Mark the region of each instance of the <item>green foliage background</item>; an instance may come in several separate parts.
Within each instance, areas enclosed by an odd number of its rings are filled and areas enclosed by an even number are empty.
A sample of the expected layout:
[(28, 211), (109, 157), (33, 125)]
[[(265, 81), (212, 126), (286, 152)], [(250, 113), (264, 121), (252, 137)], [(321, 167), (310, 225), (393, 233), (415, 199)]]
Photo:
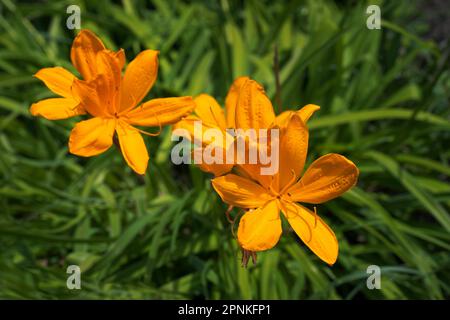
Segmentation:
[[(132, 1), (22, 1), (0, 0), (0, 298), (17, 299), (55, 298), (160, 299), (170, 298), (369, 299), (441, 299), (449, 296), (450, 200), (449, 47), (427, 39), (425, 35), (430, 26), (422, 17), (418, 1), (334, 1), (314, 0), (269, 1), (176, 1), (172, 0)], [(245, 269), (240, 266), (240, 252), (224, 214), (226, 207), (210, 187), (210, 177), (193, 166), (173, 166), (170, 161), (171, 140), (169, 127), (157, 138), (146, 138), (151, 160), (144, 182), (137, 179), (114, 148), (100, 156), (86, 159), (69, 154), (67, 147), (68, 135), (77, 119), (52, 122), (32, 117), (27, 110), (31, 103), (53, 95), (32, 75), (41, 68), (59, 65), (74, 71), (69, 59), (70, 46), (76, 32), (66, 29), (66, 7), (77, 3), (81, 8), (82, 27), (96, 32), (111, 49), (125, 48), (128, 61), (145, 48), (160, 49), (160, 68), (158, 80), (149, 97), (192, 95), (208, 92), (222, 102), (232, 80), (241, 75), (249, 75), (263, 84), (274, 102), (275, 84), (272, 68), (274, 45), (279, 45), (283, 110), (296, 109), (310, 102), (322, 106), (310, 123), (310, 150), (308, 162), (328, 152), (342, 153), (355, 162), (361, 171), (358, 185), (342, 197), (318, 207), (318, 212), (336, 232), (340, 245), (339, 260), (332, 268), (323, 263), (287, 228), (276, 249), (258, 254), (258, 263)], [(381, 30), (367, 30), (366, 6), (374, 3), (380, 4), (383, 21)], [(382, 267), (382, 290), (366, 289), (366, 268), (373, 264)], [(69, 264), (79, 264), (82, 269), (82, 290), (68, 290), (66, 269)]]

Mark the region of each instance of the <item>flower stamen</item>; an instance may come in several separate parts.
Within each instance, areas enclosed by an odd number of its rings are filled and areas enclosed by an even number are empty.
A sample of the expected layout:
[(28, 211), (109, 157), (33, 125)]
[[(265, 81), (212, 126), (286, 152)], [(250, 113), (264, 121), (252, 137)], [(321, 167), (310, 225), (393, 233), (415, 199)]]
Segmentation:
[(290, 181), (286, 184), (280, 192), (280, 194), (281, 194), (285, 193), (288, 188), (296, 182), (297, 178), (295, 171), (292, 169), (291, 168), (292, 177)]
[(157, 115), (153, 112), (152, 112), (158, 124), (159, 130), (158, 128), (158, 132), (154, 133), (150, 133), (137, 128), (137, 130), (141, 133), (145, 135), (152, 136), (159, 136), (161, 134), (162, 130), (162, 125)]
[(234, 206), (230, 205), (227, 209), (225, 213), (227, 219), (230, 224), (234, 224), (234, 220), (231, 218), (230, 213), (233, 210)]

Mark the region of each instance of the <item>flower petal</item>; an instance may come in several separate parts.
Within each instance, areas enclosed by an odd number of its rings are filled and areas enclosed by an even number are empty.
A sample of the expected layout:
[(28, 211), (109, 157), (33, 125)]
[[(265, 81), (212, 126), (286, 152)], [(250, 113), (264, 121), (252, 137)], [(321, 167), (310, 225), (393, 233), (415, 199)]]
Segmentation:
[(126, 60), (125, 51), (122, 49), (121, 49), (116, 52), (110, 51), (108, 49), (108, 53), (112, 55), (115, 59), (116, 57), (120, 70), (122, 70), (125, 64)]
[(293, 114), (297, 114), (303, 121), (306, 124), (310, 118), (313, 114), (315, 112), (320, 109), (320, 107), (316, 105), (312, 104), (309, 104), (297, 111), (294, 111), (290, 110), (282, 112), (281, 114), (276, 117), (275, 121), (275, 125), (277, 125), (280, 127), (285, 127), (288, 123), (290, 119)]
[(131, 124), (145, 126), (155, 126), (171, 124), (175, 123), (185, 116), (192, 112), (195, 106), (193, 99), (186, 96), (184, 97), (166, 98), (154, 99), (144, 103), (140, 106), (127, 113), (126, 116)]
[(30, 108), (30, 111), (33, 116), (40, 116), (45, 118), (49, 120), (57, 120), (64, 119), (79, 115), (85, 114), (84, 109), (79, 102), (73, 99), (69, 98), (49, 98), (51, 99), (46, 99), (33, 104)]
[(95, 117), (111, 116), (107, 107), (107, 102), (104, 100), (107, 99), (107, 78), (104, 74), (100, 74), (95, 77), (95, 79), (89, 82), (84, 81), (75, 79), (72, 86), (72, 93), (75, 98), (79, 99), (86, 111), (90, 114)]
[(282, 202), (281, 207), (282, 211), (289, 223), (296, 233), (309, 248), (321, 259), (330, 265), (333, 265), (336, 261), (338, 254), (338, 242), (334, 233), (328, 225), (319, 217), (313, 212), (302, 206), (289, 202)]
[(242, 85), (236, 107), (236, 128), (248, 129), (250, 128), (257, 129), (263, 128), (261, 129), (269, 128), (275, 119), (274, 111), (271, 103), (265, 93), (263, 87), (253, 80), (248, 80)]
[(223, 130), (227, 129), (226, 128), (226, 124), (224, 112), (223, 110), (217, 102), (212, 96), (206, 94), (202, 94), (193, 99), (196, 105), (195, 112), (201, 120), (205, 123), (210, 125), (215, 126)]
[(308, 104), (296, 112), (297, 115), (300, 116), (300, 117), (305, 124), (307, 123), (310, 118), (314, 113), (320, 109), (320, 106), (312, 104)]
[(267, 167), (267, 165), (263, 165), (258, 163), (254, 164), (245, 163), (241, 164), (237, 164), (235, 168), (236, 171), (239, 175), (258, 182), (262, 186), (267, 189), (269, 189), (271, 185), (274, 185), (274, 179), (277, 179), (277, 175), (262, 175), (261, 171), (263, 167)]
[(88, 30), (81, 30), (74, 40), (72, 45), (71, 52), (71, 59), (72, 63), (75, 67), (80, 73), (85, 80), (92, 80), (97, 74), (96, 53), (106, 48), (105, 47), (102, 42), (95, 34)]
[(281, 220), (279, 216), (279, 210), (276, 201), (271, 201), (262, 207), (252, 210), (244, 214), (240, 221), (237, 234), (239, 243), (242, 248), (251, 251), (261, 251), (270, 249), (277, 244), (282, 233)]
[(138, 54), (134, 60), (130, 62), (126, 69), (125, 76), (124, 74), (121, 98), (121, 105), (120, 109), (121, 111), (130, 109), (137, 105), (146, 95), (153, 85), (156, 80), (158, 71), (158, 51), (152, 50), (146, 50)]
[(119, 60), (110, 52), (105, 50), (97, 53), (97, 70), (100, 75), (96, 77), (97, 85), (97, 90), (103, 107), (107, 109), (109, 114), (113, 115), (117, 113), (120, 102), (121, 71)]
[(52, 68), (44, 68), (38, 71), (34, 76), (44, 82), (47, 87), (53, 92), (63, 97), (68, 98), (72, 98), (72, 93), (71, 89), (72, 83), (75, 78), (75, 76), (67, 70), (61, 67), (54, 67)]
[(316, 204), (326, 202), (339, 196), (348, 190), (356, 184), (359, 173), (359, 171), (355, 164), (343, 156), (338, 154), (327, 154), (314, 161), (307, 170), (300, 181), (298, 182), (287, 191), (293, 201), (303, 202)]
[(224, 163), (222, 164), (218, 164), (212, 163), (214, 164), (208, 164), (204, 162), (200, 164), (198, 164), (198, 166), (202, 171), (214, 174), (215, 177), (218, 177), (230, 172), (233, 167), (233, 164), (228, 164)]
[(292, 110), (288, 110), (283, 112), (277, 116), (273, 124), (281, 128), (286, 127), (292, 115), (296, 112)]
[(265, 189), (256, 183), (248, 179), (233, 174), (229, 174), (224, 176), (219, 177), (212, 180), (212, 186), (224, 202), (231, 205), (243, 208), (255, 208), (263, 206), (268, 201), (273, 198), (272, 196), (267, 193)]
[(139, 131), (123, 121), (120, 121), (116, 129), (117, 131), (120, 147), (123, 155), (128, 165), (137, 173), (142, 175), (146, 172), (148, 164), (149, 157), (145, 143)]
[[(189, 134), (186, 138), (189, 138), (191, 142), (192, 142), (198, 145), (202, 145), (201, 144), (206, 146), (207, 144), (203, 139), (204, 134), (205, 130), (209, 129), (214, 127), (206, 125), (200, 120), (200, 118), (194, 115), (188, 115), (173, 125), (173, 131), (180, 129), (186, 130)], [(195, 123), (203, 124), (199, 127), (201, 130), (201, 136), (202, 140), (199, 139), (200, 137), (195, 136)]]
[(77, 123), (70, 135), (69, 142), (69, 151), (73, 154), (86, 157), (98, 155), (109, 149), (113, 142), (113, 137), (116, 124), (115, 119), (108, 119), (97, 117)]
[[(229, 134), (227, 132), (215, 127), (205, 125), (197, 116), (193, 116), (191, 115), (176, 123), (173, 128), (173, 133), (177, 133), (177, 129), (181, 129), (187, 131), (181, 135), (193, 142), (195, 146), (192, 154), (194, 159), (201, 159), (202, 163), (195, 162), (202, 171), (214, 174), (217, 177), (225, 174), (231, 171), (235, 164), (235, 151), (228, 148), (235, 148), (234, 143), (234, 138)], [(208, 129), (214, 129), (217, 135), (208, 135)], [(203, 124), (199, 128), (197, 134), (195, 127), (196, 122)], [(218, 150), (221, 149), (221, 154), (216, 154), (216, 150)], [(234, 158), (230, 159), (227, 158), (233, 156)], [(230, 154), (228, 155), (228, 150), (230, 150)]]
[[(202, 146), (196, 137), (195, 140), (195, 144), (193, 153), (194, 157), (194, 163), (198, 165), (201, 170), (207, 172), (212, 173), (217, 177), (225, 174), (231, 171), (235, 164), (235, 146), (231, 137), (226, 132), (214, 127), (215, 133), (214, 135), (207, 134), (211, 132), (211, 131), (206, 132), (206, 134), (203, 138), (203, 144)], [(198, 159), (203, 160), (198, 164)], [(227, 138), (231, 138), (230, 140), (226, 141)]]
[(225, 100), (226, 116), (226, 123), (228, 128), (235, 128), (236, 126), (235, 117), (235, 113), (236, 107), (238, 100), (240, 91), (242, 86), (250, 78), (243, 76), (245, 77), (239, 77), (235, 79), (229, 90)]
[(291, 181), (295, 181), (299, 178), (304, 166), (308, 148), (308, 131), (305, 125), (298, 115), (294, 114), (284, 129), (281, 128), (279, 154), (279, 189), (281, 190)]

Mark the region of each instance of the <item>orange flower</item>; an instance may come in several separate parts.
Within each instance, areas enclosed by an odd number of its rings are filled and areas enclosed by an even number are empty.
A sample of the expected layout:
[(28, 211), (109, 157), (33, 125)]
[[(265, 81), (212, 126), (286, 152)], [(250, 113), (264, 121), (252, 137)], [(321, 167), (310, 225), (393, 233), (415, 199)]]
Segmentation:
[(71, 133), (69, 141), (69, 149), (71, 153), (81, 156), (93, 156), (105, 152), (113, 144), (113, 137), (116, 132), (119, 144), (124, 157), (129, 166), (138, 174), (144, 174), (147, 168), (149, 156), (144, 141), (140, 133), (146, 133), (134, 126), (147, 126), (152, 127), (170, 124), (177, 122), (194, 108), (194, 103), (191, 97), (153, 99), (138, 105), (152, 87), (157, 77), (158, 65), (158, 51), (146, 50), (140, 53), (128, 66), (123, 77), (121, 71), (125, 63), (125, 57), (122, 49), (115, 53), (106, 49), (98, 38), (89, 31), (83, 30), (76, 38), (72, 47), (71, 58), (74, 65), (86, 81), (79, 80), (68, 71), (60, 67), (42, 69), (35, 75), (40, 79), (54, 92), (64, 97), (63, 98), (47, 99), (32, 105), (31, 110), (32, 115), (39, 115), (52, 120), (65, 118), (86, 113), (90, 114), (93, 118), (77, 123)]
[(316, 213), (309, 210), (296, 202), (302, 202), (316, 204), (323, 203), (339, 196), (356, 184), (359, 172), (356, 166), (349, 160), (339, 154), (328, 154), (313, 162), (300, 179), (306, 159), (308, 144), (308, 130), (299, 113), (291, 113), (285, 117), (285, 127), (280, 128), (279, 159), (279, 172), (268, 179), (260, 179), (256, 170), (244, 177), (233, 174), (222, 176), (212, 180), (212, 185), (223, 201), (232, 206), (249, 209), (240, 220), (238, 231), (238, 242), (243, 249), (250, 251), (261, 251), (269, 249), (276, 245), (282, 233), (280, 210), (296, 233), (311, 250), (321, 259), (331, 265), (335, 263), (338, 255), (338, 242), (333, 231), (329, 227)]

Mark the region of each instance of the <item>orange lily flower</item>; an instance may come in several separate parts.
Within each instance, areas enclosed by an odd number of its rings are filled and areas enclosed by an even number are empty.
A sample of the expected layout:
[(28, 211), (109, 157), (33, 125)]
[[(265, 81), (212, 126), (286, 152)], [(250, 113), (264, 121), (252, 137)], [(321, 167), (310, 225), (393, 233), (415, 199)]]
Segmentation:
[(248, 210), (240, 220), (237, 235), (239, 244), (243, 249), (253, 252), (266, 250), (273, 247), (277, 244), (282, 232), (282, 227), (280, 215), (280, 210), (295, 232), (310, 249), (321, 259), (330, 265), (334, 264), (338, 255), (338, 242), (334, 233), (328, 225), (314, 212), (297, 203), (299, 202), (318, 204), (336, 198), (356, 184), (359, 172), (355, 164), (343, 156), (336, 154), (328, 154), (321, 157), (312, 163), (301, 177), (306, 158), (308, 145), (308, 131), (304, 122), (298, 113), (291, 113), (286, 119), (286, 127), (280, 129), (279, 157), (280, 161), (279, 172), (269, 179), (260, 180), (253, 177), (244, 177), (233, 174), (228, 174), (211, 180), (213, 187), (225, 203)]
[(158, 65), (158, 51), (146, 50), (140, 53), (134, 60), (130, 62), (123, 77), (121, 71), (125, 63), (125, 57), (122, 50), (116, 53), (105, 49), (101, 41), (88, 31), (82, 31), (79, 36), (75, 39), (71, 55), (72, 61), (86, 81), (80, 80), (59, 68), (54, 68), (38, 72), (36, 76), (43, 80), (52, 91), (63, 96), (64, 98), (49, 99), (51, 103), (45, 100), (31, 106), (31, 113), (51, 119), (60, 119), (86, 113), (90, 114), (93, 118), (77, 123), (71, 133), (69, 141), (69, 151), (74, 154), (87, 157), (101, 154), (110, 148), (113, 143), (113, 137), (116, 132), (123, 156), (130, 167), (138, 174), (144, 174), (147, 168), (149, 156), (143, 139), (140, 133), (151, 135), (133, 126), (159, 127), (177, 122), (184, 116), (191, 112), (194, 107), (194, 103), (191, 97), (153, 99), (138, 105), (152, 87), (157, 77)]

